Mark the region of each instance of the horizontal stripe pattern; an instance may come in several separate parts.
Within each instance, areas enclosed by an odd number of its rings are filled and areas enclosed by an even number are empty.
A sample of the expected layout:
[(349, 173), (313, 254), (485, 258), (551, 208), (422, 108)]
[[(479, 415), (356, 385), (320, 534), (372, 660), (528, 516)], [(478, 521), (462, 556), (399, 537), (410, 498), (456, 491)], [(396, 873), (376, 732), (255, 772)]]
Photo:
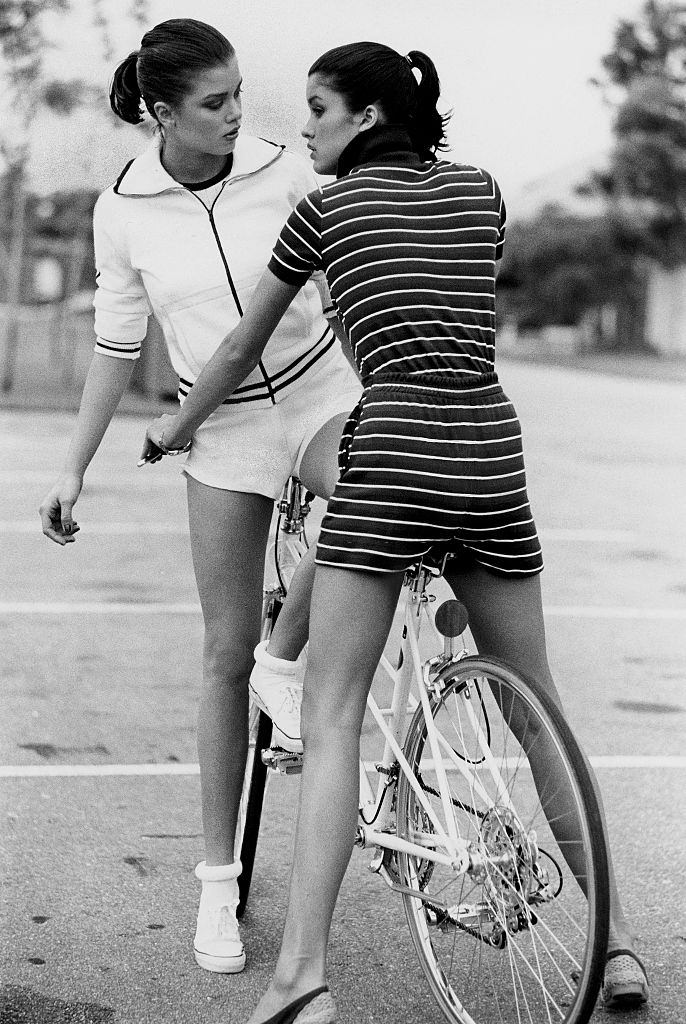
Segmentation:
[(496, 181), (484, 170), (441, 161), (416, 168), (381, 164), (364, 166), (304, 198), (288, 220), (274, 249), (270, 267), (279, 278), (294, 283), (304, 282), (315, 269), (325, 269), (330, 292), (353, 348), (363, 380), (377, 373), (395, 373), (410, 377), (432, 372), (444, 375), (477, 376), (493, 370), (495, 347), (495, 264), (502, 254), (505, 231), (505, 209)]
[(501, 391), (495, 373), (495, 265), (502, 255), (506, 221), (505, 206), (494, 178), (479, 168), (442, 161), (423, 163), (409, 152), (380, 153), (384, 147), (410, 144), (390, 128), (365, 148), (379, 154), (301, 201), (288, 220), (274, 248), (270, 270), (286, 283), (302, 283), (316, 270), (324, 269), (332, 298), (349, 339), (366, 391), (344, 430), (340, 451), (341, 475), (323, 521), (317, 552), (318, 564), (399, 573), (423, 556), (437, 559), (448, 553), (509, 577), (533, 575), (542, 569), (541, 549), (528, 501), (519, 424), (513, 408)]
[(97, 336), (94, 348), (94, 352), (99, 354), (122, 359), (136, 360), (140, 358), (142, 345), (141, 341), (130, 342), (120, 341), (114, 342)]
[(464, 391), (398, 383), (371, 384), (347, 423), (341, 443), (340, 462), (341, 475), (323, 521), (317, 551), (318, 564), (385, 572), (400, 572), (424, 556), (435, 562), (447, 553), (465, 562), (475, 562), (496, 573), (510, 577), (527, 577), (542, 570), (541, 548), (527, 495), (520, 429), (514, 409), (496, 382)]
[[(323, 333), (312, 346), (280, 371), (269, 377), (269, 384), (263, 379), (250, 384), (240, 386), (234, 390), (230, 398), (224, 400), (223, 405), (240, 404), (271, 399), (271, 394), (276, 395), (294, 383), (331, 350), (336, 340), (331, 328), (327, 325)], [(193, 386), (193, 382), (180, 378), (178, 396), (181, 402), (189, 393)]]

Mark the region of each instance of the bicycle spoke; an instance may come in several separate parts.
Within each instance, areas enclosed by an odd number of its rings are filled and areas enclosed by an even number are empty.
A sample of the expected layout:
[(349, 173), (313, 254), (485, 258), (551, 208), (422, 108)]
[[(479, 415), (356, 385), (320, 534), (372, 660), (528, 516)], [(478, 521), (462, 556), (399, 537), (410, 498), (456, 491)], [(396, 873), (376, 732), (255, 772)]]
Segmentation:
[[(592, 1009), (603, 959), (607, 922), (605, 847), (594, 845), (594, 821), (588, 817), (587, 804), (598, 811), (578, 750), (546, 703), (502, 665), (485, 672), (483, 660), (475, 659), (481, 669), (470, 674), (468, 659), (450, 670), (448, 684), (432, 709), (458, 835), (469, 843), (473, 868), (460, 876), (452, 868), (403, 854), (397, 856), (402, 883), (422, 891), (423, 899), (403, 897), (408, 921), (427, 979), (447, 1019), (458, 1024), (583, 1024)], [(418, 711), (409, 730), (404, 752), (437, 814), (441, 812), (440, 779), (429, 751), (426, 722)], [(397, 796), (398, 834), (425, 845), (431, 842), (432, 821), (401, 774)]]

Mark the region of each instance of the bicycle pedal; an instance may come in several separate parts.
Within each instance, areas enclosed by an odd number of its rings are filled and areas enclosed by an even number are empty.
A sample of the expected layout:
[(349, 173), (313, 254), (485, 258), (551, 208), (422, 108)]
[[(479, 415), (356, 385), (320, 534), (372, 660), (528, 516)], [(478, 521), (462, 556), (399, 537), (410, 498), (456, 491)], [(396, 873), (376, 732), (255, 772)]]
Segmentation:
[(294, 753), (278, 747), (274, 747), (264, 749), (261, 756), (263, 765), (275, 772), (288, 775), (301, 773), (303, 757), (302, 753)]

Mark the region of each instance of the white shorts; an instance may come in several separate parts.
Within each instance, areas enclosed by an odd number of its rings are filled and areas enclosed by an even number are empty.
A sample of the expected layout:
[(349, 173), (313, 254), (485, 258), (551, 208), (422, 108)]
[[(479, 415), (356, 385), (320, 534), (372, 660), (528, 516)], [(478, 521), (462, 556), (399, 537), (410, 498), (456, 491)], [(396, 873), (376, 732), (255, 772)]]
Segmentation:
[(277, 400), (275, 405), (263, 403), (245, 403), (220, 406), (195, 432), (191, 449), (182, 471), (204, 484), (221, 489), (260, 494), (276, 500), (280, 497), (285, 483), (291, 475), (298, 475), (302, 459), (311, 440), (326, 423), (341, 413), (349, 414), (358, 402), (363, 388), (337, 345), (333, 358), (322, 359), (302, 378), (300, 387)]

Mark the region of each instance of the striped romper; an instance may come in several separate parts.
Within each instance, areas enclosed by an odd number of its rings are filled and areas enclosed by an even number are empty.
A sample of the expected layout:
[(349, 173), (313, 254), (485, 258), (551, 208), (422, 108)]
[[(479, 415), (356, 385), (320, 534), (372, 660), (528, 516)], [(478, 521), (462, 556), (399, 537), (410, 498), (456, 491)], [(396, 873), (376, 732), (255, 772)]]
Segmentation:
[[(401, 572), (422, 557), (435, 561), (447, 554), (467, 568), (471, 562), (509, 578), (532, 576), (542, 570), (541, 550), (527, 495), (520, 427), (516, 412), (500, 386), (494, 369), (495, 317), (495, 264), (502, 254), (506, 214), (496, 181), (483, 169), (441, 161), (422, 164), (404, 130), (388, 127), (359, 135), (342, 154), (338, 179), (305, 197), (294, 210), (277, 241), (269, 266), (274, 275), (290, 284), (304, 283), (315, 269), (323, 269), (363, 381), (364, 392), (343, 433), (339, 457), (341, 475), (323, 521), (316, 559), (319, 564), (379, 572)], [(351, 173), (339, 174), (348, 163)]]

